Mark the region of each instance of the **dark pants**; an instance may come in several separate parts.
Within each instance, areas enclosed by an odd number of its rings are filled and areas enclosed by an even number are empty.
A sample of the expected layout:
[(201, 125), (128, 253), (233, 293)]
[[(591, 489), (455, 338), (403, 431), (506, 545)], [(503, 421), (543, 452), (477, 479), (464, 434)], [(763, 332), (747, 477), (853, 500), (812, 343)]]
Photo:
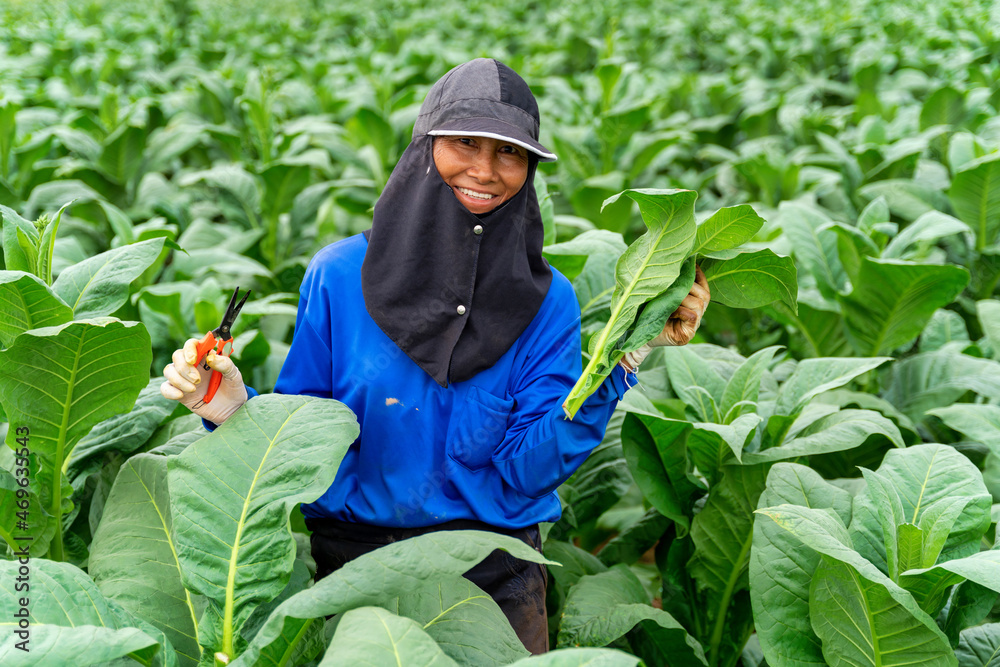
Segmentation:
[[(518, 559), (501, 550), (496, 550), (479, 564), (463, 575), (489, 594), (499, 606), (524, 646), (534, 655), (548, 651), (548, 633), (545, 594), (547, 575), (545, 566)], [(500, 533), (516, 537), (541, 553), (541, 541), (538, 525), (516, 530), (500, 529), (478, 521), (460, 520), (423, 528), (388, 528), (323, 519), (306, 518), (306, 525), (311, 532), (311, 552), (317, 566), (316, 577), (317, 581), (354, 559), (387, 544), (434, 531), (473, 529)]]

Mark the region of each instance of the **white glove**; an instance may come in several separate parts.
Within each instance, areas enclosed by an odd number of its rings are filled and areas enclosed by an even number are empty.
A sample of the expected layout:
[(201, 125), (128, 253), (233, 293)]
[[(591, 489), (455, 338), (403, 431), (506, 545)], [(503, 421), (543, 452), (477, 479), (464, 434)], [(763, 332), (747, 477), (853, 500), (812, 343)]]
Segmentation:
[[(197, 339), (191, 338), (186, 341), (182, 349), (175, 350), (172, 356), (173, 362), (165, 367), (163, 373), (166, 380), (160, 387), (161, 393), (166, 398), (179, 401), (198, 415), (211, 422), (221, 424), (248, 400), (248, 394), (241, 373), (230, 358), (219, 354), (212, 350), (207, 353), (202, 363), (195, 366)], [(204, 403), (203, 398), (207, 390), (213, 368), (223, 374), (222, 381), (215, 395), (210, 403)], [(206, 362), (210, 368), (205, 368)]]
[(626, 353), (619, 363), (627, 372), (633, 373), (637, 372), (639, 366), (653, 348), (648, 343), (632, 352)]
[(656, 347), (685, 345), (694, 337), (710, 301), (710, 293), (706, 277), (700, 268), (696, 266), (696, 277), (689, 294), (682, 300), (681, 304), (668, 318), (661, 333), (649, 343), (630, 353), (626, 353), (620, 363), (627, 371), (634, 373), (652, 349)]

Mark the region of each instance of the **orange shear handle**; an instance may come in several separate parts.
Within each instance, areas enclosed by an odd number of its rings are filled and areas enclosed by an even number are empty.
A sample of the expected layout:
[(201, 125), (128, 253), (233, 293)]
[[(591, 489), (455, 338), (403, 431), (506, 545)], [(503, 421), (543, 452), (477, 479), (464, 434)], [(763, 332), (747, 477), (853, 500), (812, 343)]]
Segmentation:
[[(228, 340), (217, 339), (212, 331), (209, 331), (200, 342), (196, 345), (196, 365), (200, 364), (209, 351), (215, 348), (218, 355), (230, 356), (223, 351)], [(219, 371), (212, 369), (208, 389), (202, 399), (205, 404), (210, 403), (221, 384), (222, 379), (222, 375)], [(206, 364), (206, 369), (210, 368)]]

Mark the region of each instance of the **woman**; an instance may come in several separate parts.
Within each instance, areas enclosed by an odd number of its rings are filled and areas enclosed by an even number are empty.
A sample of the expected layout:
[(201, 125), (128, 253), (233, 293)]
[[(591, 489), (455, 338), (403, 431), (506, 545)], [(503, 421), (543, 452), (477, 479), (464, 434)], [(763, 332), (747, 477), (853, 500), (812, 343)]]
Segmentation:
[[(477, 59), (452, 69), (430, 89), (414, 127), (413, 136), (375, 207), (372, 230), (325, 247), (313, 258), (303, 280), (293, 341), (274, 392), (336, 398), (350, 407), (358, 417), (362, 432), (343, 460), (334, 483), (317, 502), (301, 506), (310, 530), (318, 580), (352, 559), (385, 544), (434, 530), (473, 528), (515, 535), (540, 550), (538, 522), (558, 520), (561, 509), (556, 487), (570, 476), (600, 441), (614, 407), (632, 382), (628, 380), (651, 347), (685, 344), (694, 336), (710, 297), (701, 271), (693, 288), (654, 342), (625, 359), (569, 422), (560, 406), (581, 371), (580, 310), (570, 283), (541, 258), (543, 229), (533, 183), (537, 162), (556, 159), (538, 140), (539, 116), (536, 101), (524, 81), (508, 67), (492, 59)], [(498, 551), (465, 575), (495, 598), (526, 647), (534, 653), (546, 652), (545, 569)], [(210, 371), (193, 367), (195, 339), (189, 339), (164, 370), (163, 395), (193, 408), (211, 431), (254, 395), (231, 360), (209, 352), (207, 364), (225, 375), (222, 386), (211, 404), (197, 407)]]

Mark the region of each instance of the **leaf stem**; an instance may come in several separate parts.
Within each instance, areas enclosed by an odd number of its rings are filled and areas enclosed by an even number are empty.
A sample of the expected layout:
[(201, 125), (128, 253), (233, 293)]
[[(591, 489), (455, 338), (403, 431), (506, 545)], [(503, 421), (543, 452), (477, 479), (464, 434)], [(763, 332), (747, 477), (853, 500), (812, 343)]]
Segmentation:
[(800, 317), (789, 307), (783, 301), (778, 301), (770, 304), (770, 306), (792, 320), (809, 345), (812, 347), (815, 357), (819, 357), (823, 356), (818, 343), (808, 328)]
[(48, 556), (52, 560), (61, 562), (64, 561), (63, 538), (62, 531), (61, 518), (55, 518), (56, 528), (56, 533), (51, 543)]
[(59, 433), (56, 444), (55, 461), (52, 471), (52, 503), (50, 507), (50, 513), (54, 518), (56, 531), (50, 546), (49, 555), (52, 560), (63, 561), (65, 557), (63, 545), (62, 507), (62, 477), (68, 456), (64, 450), (69, 427), (70, 408), (72, 405), (77, 373), (84, 343), (84, 336), (81, 334), (72, 370), (67, 383), (67, 393)]
[[(571, 420), (586, 399), (597, 388), (593, 388), (588, 394), (572, 398), (578, 392), (582, 392), (591, 374), (595, 372), (601, 360), (605, 356), (604, 351), (612, 329), (634, 287), (634, 286), (642, 272), (640, 269), (623, 292), (622, 296), (612, 310), (610, 318), (601, 332), (593, 355), (564, 402), (563, 408), (567, 418)], [(644, 264), (648, 261), (648, 257)]]
[(718, 655), (726, 620), (728, 608), (745, 561), (747, 560), (752, 540), (752, 532), (744, 542), (729, 578), (717, 611), (712, 635), (710, 639), (710, 656), (709, 663), (710, 667), (716, 667), (720, 664)]
[(738, 645), (739, 650), (731, 653), (727, 659), (724, 667), (734, 667), (739, 661), (741, 657), (742, 649), (746, 644), (752, 633), (751, 626), (745, 630), (741, 639)]
[(707, 620), (704, 615), (697, 612), (707, 607), (701, 605), (702, 601), (702, 596), (698, 594), (697, 588), (693, 579), (686, 575), (684, 585), (685, 585), (687, 594), (690, 600), (694, 601), (697, 605), (691, 615), (693, 626), (694, 624), (695, 634), (699, 639), (706, 634), (705, 620)]
[(977, 296), (979, 301), (980, 300), (991, 298), (993, 293), (1000, 278), (1000, 272), (995, 272), (992, 278), (985, 283)]
[(271, 440), (254, 474), (253, 479), (247, 492), (239, 519), (230, 557), (225, 595), (223, 622), (223, 652), (227, 658), (235, 654), (234, 645), (234, 635), (237, 629), (233, 627), (235, 611), (236, 584), (235, 583), (237, 564), (243, 532), (246, 527), (247, 517), (250, 510), (250, 504), (263, 468), (274, 446), (288, 422), (286, 419)]
[(131, 658), (142, 665), (147, 667), (151, 667), (152, 663), (152, 659), (144, 660), (134, 653), (131, 653), (126, 656)]
[(301, 628), (291, 640), (277, 663), (278, 667), (285, 667), (291, 659), (294, 650), (315, 619), (307, 619)]
[(255, 212), (247, 205), (241, 201), (241, 205), (247, 217), (249, 223), (252, 229), (260, 229), (261, 225), (257, 218)]
[(266, 217), (266, 236), (262, 245), (262, 249), (269, 263), (271, 271), (275, 272), (279, 263), (279, 250), (277, 244), (279, 221), (276, 213)]
[(0, 536), (9, 547), (16, 553), (20, 547), (20, 546), (16, 544), (11, 533), (4, 529), (0, 527)]
[(567, 419), (572, 420), (582, 403), (589, 395), (574, 396), (579, 392), (583, 392), (587, 381), (596, 369), (599, 359), (597, 353), (592, 357), (568, 395), (566, 400), (563, 404), (563, 408)]

